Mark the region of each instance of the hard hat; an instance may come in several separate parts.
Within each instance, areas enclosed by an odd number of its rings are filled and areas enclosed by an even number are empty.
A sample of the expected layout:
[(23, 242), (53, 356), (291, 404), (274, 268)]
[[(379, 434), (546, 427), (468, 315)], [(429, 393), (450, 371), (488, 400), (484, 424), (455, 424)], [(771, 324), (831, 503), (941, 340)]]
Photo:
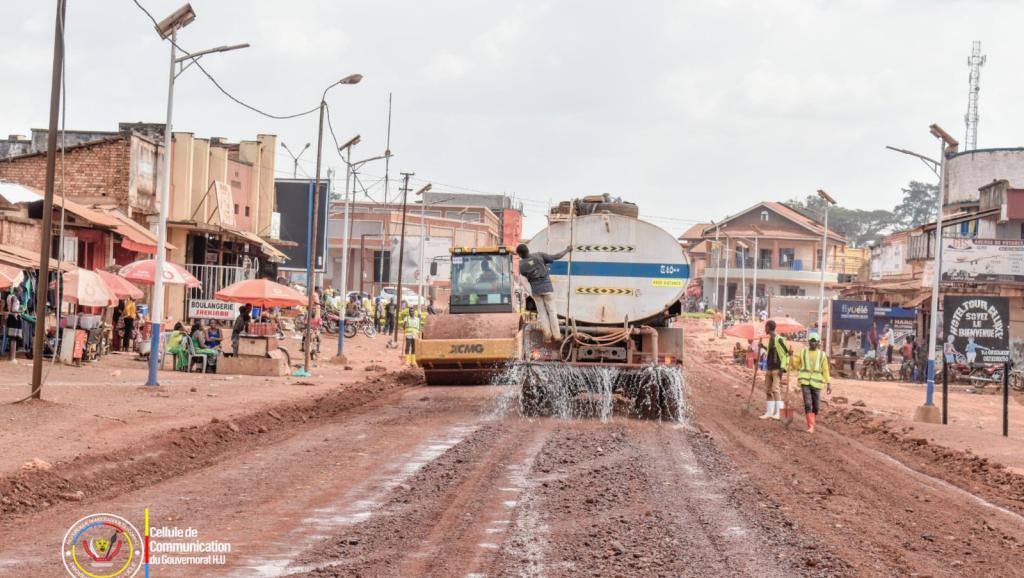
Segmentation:
[(817, 332), (811, 332), (808, 336), (808, 341), (811, 341), (820, 342), (820, 338)]

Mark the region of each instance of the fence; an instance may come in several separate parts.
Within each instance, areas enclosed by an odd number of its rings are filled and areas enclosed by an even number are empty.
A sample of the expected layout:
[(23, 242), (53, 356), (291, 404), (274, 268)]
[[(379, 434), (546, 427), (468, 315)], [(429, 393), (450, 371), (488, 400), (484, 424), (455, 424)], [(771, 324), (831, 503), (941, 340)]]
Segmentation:
[(192, 300), (213, 300), (216, 292), (231, 284), (244, 280), (254, 278), (257, 267), (229, 266), (193, 264), (185, 264), (186, 270), (202, 282), (201, 288), (186, 288), (185, 297), (185, 306), (187, 312)]

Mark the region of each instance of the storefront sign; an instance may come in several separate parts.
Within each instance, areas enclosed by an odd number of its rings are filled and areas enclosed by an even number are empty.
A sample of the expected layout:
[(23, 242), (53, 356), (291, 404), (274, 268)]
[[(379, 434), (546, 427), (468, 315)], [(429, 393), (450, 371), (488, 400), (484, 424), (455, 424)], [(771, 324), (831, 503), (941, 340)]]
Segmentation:
[(832, 302), (831, 320), (833, 325), (832, 329), (840, 330), (869, 331), (875, 315), (875, 307), (873, 303), (866, 301), (837, 300)]
[(911, 309), (892, 307), (875, 307), (875, 325), (877, 330), (880, 335), (884, 333), (888, 326), (892, 328), (895, 341), (892, 345), (897, 346), (904, 342), (906, 337), (914, 335), (916, 331), (917, 309)]
[(945, 296), (943, 302), (944, 337), (943, 352), (945, 356), (962, 357), (968, 364), (979, 363), (1003, 363), (1010, 360), (1009, 343), (1009, 311), (1008, 297), (970, 296)]
[(958, 239), (944, 239), (942, 258), (942, 281), (953, 282), (975, 282), (1024, 281), (1024, 240), (980, 239)]
[(231, 303), (215, 300), (190, 300), (188, 308), (188, 318), (193, 319), (232, 320), (237, 317), (240, 305), (235, 303)]

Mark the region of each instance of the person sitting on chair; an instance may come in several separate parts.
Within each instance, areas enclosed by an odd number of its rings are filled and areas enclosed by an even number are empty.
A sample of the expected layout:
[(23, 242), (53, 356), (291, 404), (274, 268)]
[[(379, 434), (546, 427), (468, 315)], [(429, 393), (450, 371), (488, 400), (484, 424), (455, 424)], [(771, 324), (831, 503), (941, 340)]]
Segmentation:
[(210, 347), (207, 341), (207, 333), (201, 324), (197, 322), (191, 326), (190, 335), (196, 355), (202, 355), (206, 357), (207, 361), (207, 369), (215, 374), (218, 351)]

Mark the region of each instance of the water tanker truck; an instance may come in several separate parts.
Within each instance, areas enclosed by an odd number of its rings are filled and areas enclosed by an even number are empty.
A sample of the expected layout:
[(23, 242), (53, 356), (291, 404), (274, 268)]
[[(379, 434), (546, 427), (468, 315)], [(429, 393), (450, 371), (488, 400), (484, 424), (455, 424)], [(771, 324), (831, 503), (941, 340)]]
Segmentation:
[(521, 407), (524, 414), (606, 417), (616, 410), (647, 419), (678, 420), (682, 411), (681, 368), (683, 352), (683, 328), (671, 326), (679, 312), (689, 276), (689, 264), (676, 239), (663, 229), (638, 218), (635, 204), (613, 202), (605, 195), (562, 203), (550, 212), (549, 225), (527, 243), (531, 252), (559, 253), (569, 245), (573, 251), (549, 266), (562, 335), (552, 341), (545, 341), (532, 312), (536, 310), (529, 286), (515, 271), (514, 247), (452, 250), (452, 295), (448, 313), (428, 320), (418, 357), (424, 367), (428, 384), (509, 381), (521, 388)]

